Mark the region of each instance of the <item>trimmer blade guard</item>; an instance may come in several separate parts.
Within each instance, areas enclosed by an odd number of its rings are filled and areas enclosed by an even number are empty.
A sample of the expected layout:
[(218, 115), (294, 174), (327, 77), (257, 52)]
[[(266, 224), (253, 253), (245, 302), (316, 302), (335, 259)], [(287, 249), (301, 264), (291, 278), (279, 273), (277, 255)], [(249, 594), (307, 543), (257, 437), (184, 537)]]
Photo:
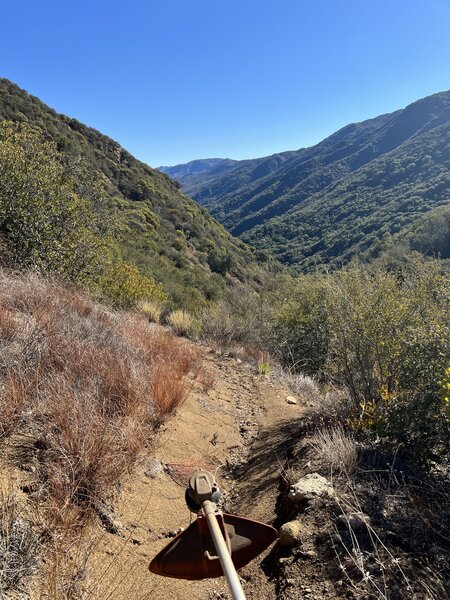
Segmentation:
[[(223, 572), (210, 535), (206, 519), (200, 514), (197, 520), (184, 531), (177, 536), (162, 550), (154, 557), (149, 566), (149, 570), (153, 573), (168, 577), (192, 580), (197, 580), (222, 576)], [(259, 522), (228, 514), (224, 514), (217, 517), (223, 533), (225, 527), (231, 550), (232, 559), (236, 569), (242, 568), (267, 548), (277, 537), (277, 531), (272, 527)]]

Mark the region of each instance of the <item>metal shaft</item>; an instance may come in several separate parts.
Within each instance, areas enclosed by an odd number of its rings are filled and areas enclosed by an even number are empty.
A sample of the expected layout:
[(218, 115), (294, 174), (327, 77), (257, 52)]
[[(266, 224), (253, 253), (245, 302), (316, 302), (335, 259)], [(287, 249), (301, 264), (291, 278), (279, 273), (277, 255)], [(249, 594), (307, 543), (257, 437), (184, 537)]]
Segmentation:
[(238, 574), (234, 565), (226, 543), (216, 517), (216, 505), (211, 501), (207, 500), (202, 503), (203, 511), (207, 521), (209, 528), (222, 568), (228, 586), (232, 596), (233, 600), (245, 600), (245, 596), (239, 578)]

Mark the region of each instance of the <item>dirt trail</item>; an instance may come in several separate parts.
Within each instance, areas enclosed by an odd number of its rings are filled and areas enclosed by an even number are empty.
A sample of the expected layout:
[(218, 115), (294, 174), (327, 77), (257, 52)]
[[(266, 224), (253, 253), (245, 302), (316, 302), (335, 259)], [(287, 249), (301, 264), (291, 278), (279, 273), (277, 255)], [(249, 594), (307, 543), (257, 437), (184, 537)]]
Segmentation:
[[(301, 405), (288, 405), (286, 398), (289, 392), (266, 378), (256, 374), (255, 367), (233, 358), (218, 357), (208, 349), (202, 348), (204, 367), (213, 384), (207, 391), (200, 381), (193, 379), (189, 398), (175, 417), (166, 424), (153, 454), (128, 480), (115, 506), (116, 517), (120, 524), (119, 534), (102, 533), (94, 551), (90, 580), (95, 583), (89, 592), (89, 597), (116, 600), (134, 600), (148, 598), (159, 600), (188, 598), (192, 600), (229, 598), (223, 578), (199, 582), (189, 582), (153, 576), (148, 570), (149, 561), (179, 529), (187, 527), (191, 519), (184, 500), (185, 481), (197, 465), (218, 471), (217, 478), (223, 494), (225, 508), (231, 512), (270, 523), (276, 521), (275, 509), (281, 468), (284, 462), (283, 435), (279, 433), (302, 413)], [(267, 578), (262, 567), (264, 555), (240, 572), (247, 598), (276, 598), (274, 584)]]

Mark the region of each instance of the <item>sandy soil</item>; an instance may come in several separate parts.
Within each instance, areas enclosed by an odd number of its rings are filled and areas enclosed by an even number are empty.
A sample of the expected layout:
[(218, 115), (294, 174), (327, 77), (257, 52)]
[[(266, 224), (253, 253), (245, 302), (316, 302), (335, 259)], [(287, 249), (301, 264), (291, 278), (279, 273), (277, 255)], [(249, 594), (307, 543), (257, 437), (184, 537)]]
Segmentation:
[[(151, 598), (155, 600), (228, 598), (224, 578), (193, 582), (158, 577), (148, 571), (149, 560), (181, 529), (188, 526), (192, 517), (184, 502), (185, 481), (197, 466), (217, 471), (217, 479), (223, 495), (226, 511), (270, 523), (274, 522), (277, 491), (283, 455), (278, 456), (272, 433), (301, 414), (301, 405), (290, 405), (285, 401), (289, 392), (256, 373), (255, 367), (233, 358), (217, 357), (209, 348), (200, 350), (204, 356), (204, 369), (212, 386), (207, 390), (199, 380), (192, 380), (192, 389), (188, 399), (176, 416), (164, 426), (153, 454), (129, 478), (115, 505), (115, 514), (120, 525), (118, 534), (100, 533), (91, 564), (89, 597), (116, 600)], [(264, 555), (240, 572), (247, 598), (275, 598), (275, 589), (261, 567)], [(272, 442), (267, 444), (267, 434)]]

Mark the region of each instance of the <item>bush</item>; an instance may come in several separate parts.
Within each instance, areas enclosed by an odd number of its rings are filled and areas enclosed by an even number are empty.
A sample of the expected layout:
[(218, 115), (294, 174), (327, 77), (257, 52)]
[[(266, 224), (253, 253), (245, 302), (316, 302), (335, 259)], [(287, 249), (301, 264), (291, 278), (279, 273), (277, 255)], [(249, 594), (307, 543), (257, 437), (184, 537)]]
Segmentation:
[(412, 458), (422, 461), (437, 457), (436, 453), (445, 452), (445, 440), (448, 430), (443, 413), (439, 386), (450, 359), (450, 353), (447, 342), (450, 336), (448, 315), (449, 299), (449, 279), (440, 271), (440, 262), (416, 260), (407, 265), (398, 273), (392, 273), (380, 267), (368, 268), (355, 266), (328, 278), (327, 309), (330, 332), (327, 366), (332, 377), (346, 386), (355, 402), (356, 414), (352, 425), (371, 430), (388, 444), (402, 449)]
[(167, 297), (160, 286), (151, 277), (145, 276), (133, 265), (125, 263), (114, 240), (116, 232), (115, 213), (110, 204), (107, 210), (101, 185), (83, 166), (68, 165), (64, 156), (57, 151), (55, 144), (44, 139), (43, 135), (26, 125), (0, 124), (0, 248), (2, 263), (22, 269), (31, 268), (48, 275), (56, 275), (61, 279), (98, 293), (102, 299), (120, 307), (131, 307), (142, 297), (165, 302)]
[(314, 375), (321, 372), (324, 368), (327, 356), (329, 335), (325, 299), (325, 280), (320, 275), (300, 277), (296, 282), (286, 289), (282, 290), (285, 296), (280, 302), (275, 303), (270, 322), (270, 345), (282, 364), (293, 371), (299, 371), (307, 375)]
[(224, 275), (231, 269), (232, 265), (232, 258), (228, 252), (219, 248), (215, 247), (208, 251), (207, 261), (210, 268), (213, 272)]
[(119, 260), (113, 263), (106, 273), (100, 278), (99, 283), (100, 294), (102, 298), (117, 307), (124, 308), (130, 308), (136, 305), (140, 301), (144, 299), (162, 303), (166, 302), (169, 299), (163, 290), (161, 285), (156, 283), (154, 279), (148, 276), (142, 275), (136, 266)]
[(223, 350), (225, 350), (237, 344), (250, 343), (257, 344), (259, 331), (254, 314), (241, 315), (236, 309), (224, 302), (221, 302), (211, 306), (200, 314), (199, 318), (201, 334), (203, 338), (215, 344)]
[(291, 371), (314, 375), (346, 390), (353, 404), (353, 416), (350, 420), (353, 429), (370, 433), (375, 438), (405, 453), (409, 458), (422, 462), (438, 458), (447, 452), (446, 438), (449, 434), (449, 422), (446, 418), (442, 385), (450, 360), (450, 325), (448, 317), (450, 292), (448, 276), (442, 270), (441, 261), (411, 257), (393, 272), (381, 264), (369, 266), (354, 264), (336, 273), (300, 277), (296, 283), (282, 290), (283, 300), (273, 303), (271, 340), (272, 350)]
[(178, 335), (183, 336), (191, 337), (195, 336), (199, 328), (198, 323), (193, 316), (186, 311), (181, 309), (173, 311), (169, 316), (167, 320), (169, 324)]
[(163, 305), (160, 303), (146, 299), (145, 299), (138, 302), (137, 306), (138, 310), (142, 313), (148, 318), (150, 322), (159, 323), (164, 309)]
[(103, 217), (88, 199), (80, 196), (77, 192), (78, 185), (65, 168), (61, 155), (57, 152), (55, 144), (44, 140), (43, 136), (25, 125), (2, 124), (0, 128), (0, 232), (11, 250), (15, 265), (21, 268), (33, 268), (59, 276), (69, 281), (84, 285), (92, 283), (109, 263), (110, 255), (109, 251), (110, 237), (103, 224)]

